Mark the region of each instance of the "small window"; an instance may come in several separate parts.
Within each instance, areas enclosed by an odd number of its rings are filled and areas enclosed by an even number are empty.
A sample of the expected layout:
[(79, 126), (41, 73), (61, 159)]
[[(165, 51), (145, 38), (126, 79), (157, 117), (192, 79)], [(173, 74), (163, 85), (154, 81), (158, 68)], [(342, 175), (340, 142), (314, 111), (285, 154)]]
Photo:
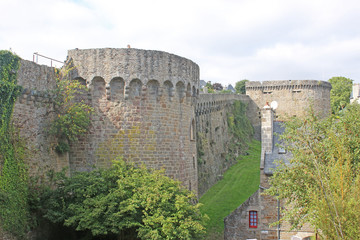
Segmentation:
[(258, 226), (258, 218), (257, 211), (249, 211), (249, 227), (252, 228), (257, 228)]
[(195, 141), (195, 133), (196, 135), (195, 130), (195, 121), (196, 120), (192, 119), (190, 127), (190, 139), (191, 141)]

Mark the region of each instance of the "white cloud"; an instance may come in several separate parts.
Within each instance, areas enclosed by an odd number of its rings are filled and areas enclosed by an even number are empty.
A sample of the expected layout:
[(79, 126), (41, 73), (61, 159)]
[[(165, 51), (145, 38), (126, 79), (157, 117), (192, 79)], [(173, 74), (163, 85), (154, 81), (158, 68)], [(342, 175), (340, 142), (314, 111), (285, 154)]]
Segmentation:
[(52, 1), (42, 0), (1, 0), (0, 9), (6, 9), (0, 16), (0, 49), (11, 48), (25, 59), (32, 59), (32, 52), (39, 52), (51, 57), (64, 60), (68, 49), (79, 48), (124, 47), (129, 43), (131, 47), (167, 51), (191, 59), (200, 65), (202, 79), (225, 84), (232, 83), (245, 78), (253, 80), (290, 79), (327, 79), (335, 75), (343, 75), (360, 81), (359, 59), (360, 33), (360, 2), (353, 0), (291, 0), (206, 0), (172, 0), (135, 0), (129, 1), (101, 0), (56, 0)]

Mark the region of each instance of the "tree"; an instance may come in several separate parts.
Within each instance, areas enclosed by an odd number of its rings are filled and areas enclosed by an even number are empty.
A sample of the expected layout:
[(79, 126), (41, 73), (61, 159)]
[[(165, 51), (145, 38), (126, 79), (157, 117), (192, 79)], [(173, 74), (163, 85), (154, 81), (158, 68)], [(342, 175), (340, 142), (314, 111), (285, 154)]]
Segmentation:
[(163, 170), (149, 170), (143, 165), (138, 168), (124, 161), (116, 161), (110, 169), (100, 169), (89, 172), (81, 172), (70, 178), (63, 175), (57, 179), (54, 190), (48, 189), (42, 196), (44, 216), (54, 223), (62, 223), (79, 231), (87, 231), (90, 238), (96, 236), (111, 239), (133, 239), (201, 239), (205, 231), (204, 224), (206, 217), (201, 214), (199, 208), (200, 204), (192, 204), (195, 200), (195, 195), (183, 187), (180, 182), (171, 179), (165, 176)]
[(360, 129), (360, 105), (352, 104), (347, 107), (342, 116), (332, 116), (324, 120), (319, 120), (313, 112), (303, 119), (295, 118), (286, 124), (286, 129), (281, 138), (288, 151), (292, 151), (293, 157), (290, 161), (290, 165), (281, 164), (275, 171), (271, 181), (272, 187), (266, 192), (284, 201), (285, 207), (282, 220), (286, 220), (295, 228), (307, 222), (320, 234), (327, 239), (358, 239), (360, 232), (360, 141), (359, 133)]
[(214, 90), (219, 91), (223, 90), (223, 85), (222, 87), (221, 83), (215, 83), (212, 85), (213, 89), (216, 89)]
[(241, 94), (245, 94), (246, 92), (245, 86), (246, 82), (249, 82), (249, 80), (245, 79), (237, 82), (236, 83), (235, 87), (236, 93)]
[(78, 81), (69, 79), (68, 72), (72, 69), (64, 69), (61, 71), (55, 69), (56, 79), (56, 88), (51, 92), (55, 114), (55, 116), (50, 126), (50, 132), (57, 137), (58, 143), (55, 149), (58, 153), (68, 152), (70, 150), (69, 143), (77, 141), (79, 137), (85, 134), (88, 130), (90, 126), (90, 116), (93, 111), (93, 108), (82, 100), (76, 99), (87, 91), (87, 88)]
[(331, 83), (332, 87), (330, 94), (332, 112), (335, 114), (346, 107), (346, 105), (350, 103), (350, 97), (352, 90), (353, 80), (343, 77), (333, 77), (328, 81)]
[(205, 86), (207, 89), (208, 93), (214, 93), (215, 91), (213, 87), (213, 86), (210, 81), (208, 81)]

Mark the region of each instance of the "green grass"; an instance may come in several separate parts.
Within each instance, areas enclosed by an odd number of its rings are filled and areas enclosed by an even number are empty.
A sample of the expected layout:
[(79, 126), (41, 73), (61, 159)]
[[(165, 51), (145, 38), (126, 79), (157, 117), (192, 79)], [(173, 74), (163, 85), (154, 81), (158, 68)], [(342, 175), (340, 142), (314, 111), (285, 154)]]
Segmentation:
[(250, 154), (245, 156), (240, 156), (238, 162), (226, 171), (222, 180), (217, 183), (208, 190), (200, 199), (200, 203), (202, 203), (201, 211), (209, 216), (210, 219), (207, 226), (207, 239), (223, 239), (224, 223), (223, 219), (250, 197), (258, 188), (260, 180), (260, 163), (261, 145), (259, 141), (254, 140), (249, 146), (248, 152)]

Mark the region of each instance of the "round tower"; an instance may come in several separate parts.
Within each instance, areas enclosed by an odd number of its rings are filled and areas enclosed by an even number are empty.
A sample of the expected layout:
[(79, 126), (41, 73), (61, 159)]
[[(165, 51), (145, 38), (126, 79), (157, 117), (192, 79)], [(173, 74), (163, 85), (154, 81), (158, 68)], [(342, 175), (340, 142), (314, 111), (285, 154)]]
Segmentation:
[(166, 52), (135, 49), (131, 48), (123, 49), (105, 49), (69, 50), (67, 62), (76, 67), (71, 71), (71, 77), (87, 85), (89, 92), (86, 99), (96, 109), (92, 117), (92, 129), (80, 142), (73, 144), (70, 154), (70, 167), (74, 170), (89, 170), (92, 166), (105, 167), (111, 165), (111, 160), (119, 157), (137, 163), (143, 162), (150, 168), (165, 168), (167, 175), (181, 181), (190, 189), (197, 193), (197, 171), (194, 106), (199, 92), (199, 66), (192, 61)]
[(251, 81), (246, 83), (246, 94), (254, 101), (257, 106), (257, 114), (253, 114), (251, 118), (250, 118), (255, 129), (255, 134), (258, 139), (260, 139), (260, 119), (261, 121), (260, 109), (267, 103), (275, 103), (277, 106), (276, 111), (276, 120), (282, 121), (294, 116), (301, 117), (306, 113), (310, 106), (313, 107), (315, 113), (320, 117), (324, 117), (329, 115), (331, 110), (330, 101), (330, 96), (331, 84), (325, 81), (311, 80), (283, 80), (279, 81), (263, 81), (265, 82)]
[(276, 100), (278, 107), (276, 111), (278, 118), (282, 120), (287, 117), (296, 116), (302, 116), (311, 105), (319, 116), (324, 117), (330, 114), (331, 107), (330, 104), (330, 95), (331, 85), (329, 82), (314, 80), (287, 80), (285, 81), (267, 81), (261, 82), (251, 81), (246, 83), (246, 94), (249, 95), (252, 100), (255, 101), (259, 108), (267, 103), (270, 103)]

